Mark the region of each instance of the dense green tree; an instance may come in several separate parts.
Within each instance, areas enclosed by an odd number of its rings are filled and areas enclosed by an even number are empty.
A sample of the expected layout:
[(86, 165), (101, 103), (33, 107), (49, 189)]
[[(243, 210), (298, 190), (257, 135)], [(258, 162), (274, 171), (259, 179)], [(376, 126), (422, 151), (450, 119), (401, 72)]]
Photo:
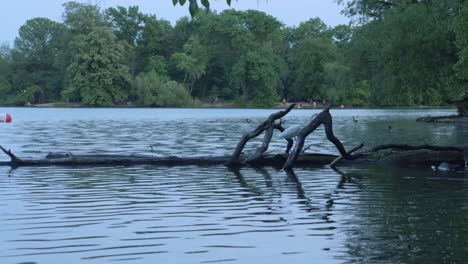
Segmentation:
[(127, 52), (128, 56), (129, 66), (131, 70), (132, 80), (135, 76), (136, 72), (136, 50), (137, 42), (142, 33), (144, 25), (144, 16), (139, 10), (138, 6), (131, 6), (127, 8), (120, 6), (116, 8), (110, 8), (105, 11), (106, 16), (111, 25), (111, 27), (117, 37), (117, 39), (125, 41), (128, 46)]
[[(97, 5), (88, 4), (76, 2), (68, 2), (63, 4), (64, 10), (62, 17), (63, 17), (63, 25), (65, 29), (60, 40), (61, 49), (59, 51), (57, 55), (56, 63), (58, 70), (56, 75), (63, 76), (62, 87), (62, 94), (69, 94), (68, 92), (64, 92), (65, 89), (70, 88), (73, 76), (70, 76), (70, 71), (67, 70), (77, 53), (80, 52), (73, 43), (78, 38), (82, 38), (92, 32), (97, 27), (101, 27), (105, 28), (109, 27), (108, 23), (105, 21), (104, 16)], [(80, 100), (79, 92), (77, 92), (75, 100)], [(65, 99), (69, 100), (75, 98), (67, 96)]]
[(137, 76), (135, 83), (137, 94), (139, 101), (142, 105), (149, 106), (172, 107), (181, 107), (190, 105), (191, 101), (191, 97), (184, 86), (174, 81), (170, 81), (167, 77), (159, 75), (154, 71), (146, 73), (142, 73)]
[[(234, 73), (234, 67), (238, 67), (243, 59), (249, 57), (247, 53), (254, 51), (271, 49), (276, 54), (283, 53), (283, 50), (287, 49), (287, 44), (282, 24), (277, 19), (262, 12), (254, 11), (243, 12), (231, 10), (226, 10), (218, 15), (215, 13), (200, 13), (193, 21), (193, 27), (188, 29), (198, 33), (201, 44), (206, 47), (208, 52), (209, 62), (207, 66), (206, 73), (201, 80), (195, 84), (199, 87), (194, 87), (194, 94), (203, 97), (207, 95), (212, 99), (218, 97), (229, 100), (235, 99), (243, 94), (231, 85), (237, 82)], [(284, 70), (285, 66), (284, 59), (279, 56), (275, 56), (275, 68)], [(281, 86), (279, 82), (274, 82), (272, 89), (277, 94)], [(251, 87), (252, 91), (248, 92), (252, 95), (255, 94), (254, 90), (257, 87)], [(247, 100), (255, 100), (250, 95)], [(280, 70), (278, 78), (283, 73)]]
[(306, 37), (291, 53), (291, 58), (293, 81), (293, 98), (303, 100), (316, 99), (326, 99), (326, 91), (324, 90), (325, 74), (325, 65), (333, 61), (336, 55), (335, 47), (333, 45), (331, 38), (320, 38)]
[[(12, 51), (12, 66), (15, 70), (13, 78), (13, 83), (14, 91), (12, 91), (15, 95), (12, 99), (12, 103), (23, 103), (26, 101), (30, 101), (34, 103), (41, 103), (47, 100), (58, 100), (61, 88), (61, 78), (56, 73), (58, 69), (55, 64), (58, 52), (60, 48), (59, 40), (63, 31), (62, 25), (58, 23), (45, 18), (35, 18), (27, 21), (20, 29), (18, 38), (16, 38), (14, 48)], [(19, 95), (26, 91), (32, 95), (25, 98)]]
[(8, 101), (8, 98), (12, 92), (11, 93), (11, 88), (10, 77), (12, 72), (11, 65), (11, 51), (9, 47), (6, 43), (0, 45), (0, 103), (4, 103)]
[(145, 72), (155, 71), (158, 75), (162, 76), (166, 76), (168, 75), (167, 68), (167, 63), (164, 57), (157, 55), (155, 55), (150, 57), (147, 66), (146, 64)]
[(459, 8), (460, 1), (448, 0), (434, 1), (396, 1), (384, 6), (374, 5), (372, 1), (363, 1), (354, 1), (354, 8), (361, 8), (351, 12), (371, 18), (367, 23), (359, 27), (353, 32), (352, 40), (349, 45), (348, 58), (354, 82), (369, 81), (372, 102), (377, 105), (435, 105), (450, 101), (459, 97), (462, 90), (460, 83), (454, 78), (453, 65), (456, 60), (456, 51), (453, 44), (454, 36), (451, 25), (454, 16)]
[(329, 28), (321, 19), (317, 18), (313, 18), (305, 22), (300, 23), (298, 27), (291, 29), (291, 33), (290, 40), (292, 46), (300, 45), (303, 40), (314, 38), (330, 38), (332, 33)]
[(462, 96), (464, 100), (458, 103), (457, 106), (459, 114), (464, 116), (468, 116), (468, 29), (468, 2), (465, 2), (462, 10), (455, 19), (453, 24), (454, 30), (456, 34), (456, 45), (458, 49), (458, 60), (455, 66), (455, 70), (458, 78), (464, 81), (464, 92)]
[(67, 70), (71, 80), (70, 86), (64, 91), (63, 95), (66, 99), (73, 100), (80, 99), (84, 104), (100, 106), (112, 105), (114, 103), (125, 101), (128, 97), (129, 80), (130, 78), (128, 68), (124, 63), (124, 48), (122, 44), (117, 42), (116, 38), (110, 29), (103, 27), (97, 27), (88, 34), (76, 36), (71, 44), (73, 49), (77, 51), (73, 56), (72, 61)]
[(457, 77), (463, 80), (468, 81), (468, 2), (465, 2), (464, 7), (458, 15), (454, 20), (453, 24), (454, 30), (456, 34), (456, 39), (455, 43), (458, 48), (458, 60), (455, 66)]
[(275, 61), (277, 59), (271, 49), (263, 49), (259, 50), (252, 50), (243, 55), (233, 68), (233, 87), (239, 91), (239, 94), (242, 94), (243, 102), (246, 106), (249, 101), (253, 101), (254, 106), (261, 107), (269, 107), (273, 105), (273, 103), (279, 99), (275, 88), (279, 81), (279, 70)]
[(164, 57), (166, 59), (170, 57), (173, 52), (172, 44), (169, 41), (169, 35), (172, 29), (172, 27), (168, 21), (164, 20), (160, 20), (155, 17), (157, 16), (149, 15), (145, 15), (143, 18), (144, 26), (141, 32), (141, 35), (137, 38), (136, 55), (136, 73), (144, 71), (148, 64), (151, 57), (155, 55)]
[(72, 35), (87, 34), (94, 30), (98, 26), (105, 26), (105, 21), (104, 16), (97, 5), (86, 4), (72, 1), (73, 2), (67, 2), (63, 4), (64, 8), (63, 18), (64, 20), (64, 24)]
[(184, 77), (183, 84), (188, 83), (189, 91), (190, 95), (192, 92), (192, 90), (195, 83), (206, 71), (207, 64), (209, 60), (208, 53), (206, 49), (200, 42), (198, 36), (194, 35), (187, 42), (184, 46), (183, 51), (185, 52), (175, 53), (171, 57), (174, 63), (176, 68), (180, 71), (184, 73)]

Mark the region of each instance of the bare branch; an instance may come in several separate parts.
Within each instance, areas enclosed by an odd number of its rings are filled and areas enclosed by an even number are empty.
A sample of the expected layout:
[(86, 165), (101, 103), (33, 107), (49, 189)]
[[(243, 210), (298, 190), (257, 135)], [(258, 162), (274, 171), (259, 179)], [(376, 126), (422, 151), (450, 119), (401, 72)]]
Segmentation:
[(258, 136), (263, 132), (268, 129), (274, 125), (274, 121), (283, 117), (287, 114), (294, 108), (296, 104), (291, 104), (287, 109), (271, 114), (267, 119), (254, 130), (246, 134), (242, 137), (233, 153), (230, 160), (226, 165), (231, 166), (235, 166), (241, 164), (240, 156), (245, 146), (249, 140)]
[[(340, 155), (339, 157), (338, 157), (330, 163), (331, 168), (332, 167), (335, 167), (343, 158), (344, 157)], [(349, 151), (348, 153), (349, 155), (356, 151), (360, 149), (365, 145), (361, 143), (361, 144), (356, 146), (350, 150)]]
[(426, 144), (422, 145), (418, 145), (412, 146), (414, 145), (398, 144), (386, 144), (384, 145), (380, 145), (375, 147), (370, 151), (375, 152), (381, 150), (389, 149), (408, 150), (415, 150), (426, 149), (438, 151), (457, 151), (462, 152), (466, 149), (462, 147), (441, 146), (428, 145)]
[(22, 161), (18, 158), (11, 152), (10, 148), (9, 150), (7, 150), (1, 146), (0, 145), (0, 149), (7, 155), (11, 158), (11, 162), (12, 164), (16, 164)]
[(283, 169), (288, 170), (292, 168), (294, 164), (301, 152), (305, 142), (306, 137), (321, 125), (324, 124), (327, 138), (330, 141), (334, 144), (342, 156), (347, 159), (352, 159), (353, 157), (347, 152), (342, 144), (339, 139), (337, 139), (333, 133), (332, 124), (332, 118), (329, 112), (331, 106), (329, 104), (323, 111), (316, 116), (301, 130), (297, 136), (297, 140), (292, 153), (289, 156), (286, 162), (283, 167)]

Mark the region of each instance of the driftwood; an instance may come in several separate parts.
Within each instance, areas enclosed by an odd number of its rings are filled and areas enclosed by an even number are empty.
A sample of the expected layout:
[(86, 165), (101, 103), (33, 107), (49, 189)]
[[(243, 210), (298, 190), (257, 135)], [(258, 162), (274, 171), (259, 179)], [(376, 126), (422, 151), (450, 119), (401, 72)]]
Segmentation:
[(438, 123), (454, 123), (452, 124), (460, 123), (464, 124), (468, 123), (468, 118), (467, 116), (463, 116), (454, 115), (450, 116), (431, 116), (421, 117), (416, 119), (417, 122)]
[(468, 149), (465, 147), (442, 146), (438, 146), (428, 145), (427, 144), (423, 145), (416, 145), (396, 144), (386, 144), (384, 145), (380, 145), (375, 147), (370, 151), (375, 152), (381, 150), (389, 149), (406, 150), (404, 151), (413, 150), (418, 150), (425, 149), (437, 151), (457, 151), (462, 152)]
[[(313, 116), (309, 123), (302, 128), (296, 136), (296, 143), (292, 151), (293, 139), (287, 139), (288, 144), (285, 153), (279, 154), (265, 154), (268, 148), (275, 130), (284, 131), (285, 127), (275, 121), (280, 120), (296, 106), (292, 104), (286, 109), (272, 114), (254, 130), (244, 135), (237, 145), (231, 156), (179, 157), (173, 156), (161, 157), (146, 155), (75, 155), (69, 152), (57, 153), (50, 153), (43, 159), (26, 159), (20, 158), (0, 145), (0, 150), (10, 157), (10, 161), (0, 162), (0, 166), (18, 167), (23, 166), (121, 166), (144, 165), (171, 166), (183, 166), (190, 165), (203, 166), (224, 165), (229, 167), (252, 166), (258, 167), (269, 166), (277, 168), (282, 168), (288, 171), (294, 167), (318, 166), (329, 165), (333, 168), (339, 163), (345, 165), (377, 163), (378, 164), (389, 164), (401, 166), (422, 165), (422, 166), (433, 165), (438, 166), (443, 162), (468, 167), (468, 146), (464, 147), (421, 145), (416, 146), (396, 144), (390, 144), (377, 146), (369, 150), (354, 154), (353, 153), (362, 148), (363, 144), (356, 146), (347, 152), (340, 140), (333, 134), (332, 119), (329, 106), (319, 113)], [(304, 143), (307, 137), (321, 125), (324, 125), (327, 139), (333, 143), (341, 155), (317, 154), (304, 153)], [(254, 153), (247, 155), (242, 152), (248, 141), (262, 134), (265, 134), (261, 145), (257, 147)]]
[[(280, 119), (286, 115), (294, 108), (296, 104), (291, 104), (287, 109), (272, 114), (261, 124), (254, 130), (246, 134), (242, 137), (226, 165), (231, 166), (237, 166), (242, 165), (243, 162), (240, 158), (241, 153), (249, 140), (258, 136), (264, 132), (264, 131), (268, 130), (265, 136), (262, 146), (258, 147), (255, 153), (247, 159), (250, 163), (251, 162), (258, 158), (267, 150), (273, 134), (273, 129), (277, 128), (281, 131), (285, 130), (279, 125), (275, 126), (274, 121)], [(288, 141), (288, 149), (285, 151), (288, 152), (292, 143)]]
[(359, 164), (381, 164), (402, 167), (413, 166), (426, 167), (433, 166), (437, 167), (442, 163), (447, 163), (456, 167), (467, 169), (468, 167), (468, 146), (463, 147), (447, 146), (420, 145), (392, 144), (378, 145), (368, 151), (356, 154), (353, 161), (349, 160), (343, 161), (344, 165)]
[[(331, 167), (335, 167), (338, 163), (344, 159), (345, 158), (341, 155), (338, 157), (329, 164)], [(348, 154), (351, 154), (360, 149), (364, 147), (364, 144), (361, 143), (361, 144), (349, 150)]]
[(288, 159), (282, 168), (287, 170), (293, 168), (294, 164), (301, 153), (303, 147), (305, 142), (306, 137), (321, 125), (324, 124), (327, 138), (330, 141), (334, 144), (340, 153), (343, 158), (348, 159), (353, 159), (353, 156), (347, 152), (341, 142), (335, 136), (333, 132), (332, 123), (332, 117), (329, 111), (331, 106), (327, 106), (321, 113), (316, 116), (301, 130), (297, 136), (297, 141), (292, 152), (289, 156)]
[[(231, 156), (215, 156), (193, 157), (178, 157), (174, 156), (162, 157), (157, 157), (146, 155), (74, 155), (70, 153), (49, 153), (45, 158), (39, 159), (20, 159), (16, 158), (9, 161), (0, 162), (0, 166), (22, 167), (23, 166), (123, 166), (146, 165), (169, 166), (188, 166), (192, 165), (199, 166), (209, 166), (224, 165), (230, 160)], [(327, 165), (336, 158), (336, 155), (322, 154), (307, 154), (300, 157), (297, 162), (296, 166), (310, 166)], [(265, 155), (249, 164), (253, 166), (269, 166), (281, 168), (288, 156), (285, 154), (278, 154), (274, 155)], [(240, 158), (246, 158), (246, 155), (241, 155)], [(12, 156), (17, 157), (8, 151)]]

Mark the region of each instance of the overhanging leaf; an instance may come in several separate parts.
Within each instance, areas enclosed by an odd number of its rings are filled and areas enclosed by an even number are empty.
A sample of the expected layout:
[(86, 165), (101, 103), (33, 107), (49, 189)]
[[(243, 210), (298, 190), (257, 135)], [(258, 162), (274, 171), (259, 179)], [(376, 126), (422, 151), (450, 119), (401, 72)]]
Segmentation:
[(189, 11), (192, 17), (194, 17), (198, 14), (199, 10), (199, 8), (198, 4), (196, 0), (190, 0), (190, 2)]
[(210, 7), (210, 4), (208, 0), (201, 0), (202, 5), (207, 9), (211, 8)]

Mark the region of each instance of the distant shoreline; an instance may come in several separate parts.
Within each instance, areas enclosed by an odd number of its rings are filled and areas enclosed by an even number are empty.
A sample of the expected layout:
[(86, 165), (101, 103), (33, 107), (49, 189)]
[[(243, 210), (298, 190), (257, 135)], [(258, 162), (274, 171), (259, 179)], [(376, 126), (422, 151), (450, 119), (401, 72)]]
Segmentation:
[[(128, 109), (135, 108), (162, 108), (160, 109), (169, 108), (178, 108), (182, 109), (186, 108), (203, 109), (280, 109), (288, 107), (291, 103), (284, 104), (279, 102), (273, 106), (269, 108), (243, 107), (231, 104), (219, 103), (213, 104), (205, 103), (196, 106), (178, 107), (155, 107), (130, 104), (118, 104), (111, 106), (93, 106), (76, 103), (69, 103), (57, 102), (53, 103), (33, 104), (21, 106), (0, 104), (0, 107), (7, 108), (9, 107), (14, 108), (104, 108), (102, 109), (109, 108), (109, 109), (116, 108)], [(391, 106), (369, 107), (357, 107), (336, 105), (332, 109), (344, 109), (342, 110), (351, 109), (457, 109), (453, 106), (401, 106), (395, 107)], [(294, 102), (298, 105), (297, 109), (323, 109), (323, 105), (321, 104), (314, 106), (312, 104), (304, 102)]]

